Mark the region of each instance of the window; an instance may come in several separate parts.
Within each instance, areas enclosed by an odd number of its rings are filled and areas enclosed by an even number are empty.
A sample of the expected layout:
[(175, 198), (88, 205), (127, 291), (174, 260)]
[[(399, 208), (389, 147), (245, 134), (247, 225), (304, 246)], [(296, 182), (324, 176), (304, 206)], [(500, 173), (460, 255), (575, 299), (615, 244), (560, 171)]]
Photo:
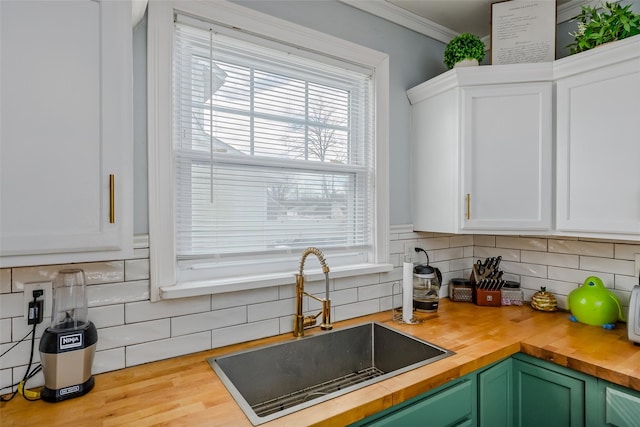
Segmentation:
[[(247, 21), (240, 6), (215, 3), (216, 22), (194, 17), (193, 11), (163, 10), (165, 20), (171, 12), (171, 88), (158, 90), (170, 99), (171, 114), (169, 133), (157, 123), (158, 137), (154, 148), (150, 137), (150, 155), (155, 151), (167, 155), (156, 166), (151, 164), (158, 156), (150, 157), (150, 208), (165, 206), (172, 215), (150, 214), (150, 230), (152, 277), (154, 281), (154, 251), (169, 264), (155, 269), (159, 280), (164, 269), (163, 297), (188, 295), (229, 289), (229, 284), (243, 283), (239, 288), (290, 282), (302, 250), (309, 246), (321, 247), (332, 269), (347, 272), (355, 266), (375, 266), (386, 271), (386, 233), (382, 241), (380, 223), (382, 216), (379, 170), (380, 154), (376, 103), (380, 80), (374, 65), (341, 59), (333, 53), (298, 47), (281, 38), (238, 30), (236, 26), (220, 22), (220, 8), (237, 12)], [(157, 241), (172, 245), (171, 251), (156, 248), (154, 235), (174, 230), (170, 239), (159, 235)], [(149, 26), (157, 19), (150, 8)], [(160, 189), (163, 180), (170, 193)], [(149, 49), (156, 42), (149, 39)]]

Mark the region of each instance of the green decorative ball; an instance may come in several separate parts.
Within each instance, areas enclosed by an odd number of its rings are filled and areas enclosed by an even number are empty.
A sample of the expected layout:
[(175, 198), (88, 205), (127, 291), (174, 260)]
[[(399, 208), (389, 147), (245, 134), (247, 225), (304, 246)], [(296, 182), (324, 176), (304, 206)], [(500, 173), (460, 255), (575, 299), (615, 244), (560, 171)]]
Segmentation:
[(444, 64), (450, 69), (452, 69), (456, 63), (465, 59), (476, 59), (479, 63), (485, 58), (485, 46), (479, 37), (469, 33), (463, 33), (451, 40), (447, 45), (444, 52)]

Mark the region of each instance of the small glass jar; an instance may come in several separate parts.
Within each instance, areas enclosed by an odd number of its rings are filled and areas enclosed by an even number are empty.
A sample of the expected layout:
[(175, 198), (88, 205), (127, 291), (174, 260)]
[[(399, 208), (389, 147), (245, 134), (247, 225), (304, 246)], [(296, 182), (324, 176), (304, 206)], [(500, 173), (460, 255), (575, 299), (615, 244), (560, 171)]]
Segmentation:
[(501, 301), (502, 305), (523, 305), (523, 293), (518, 282), (510, 281), (506, 281), (501, 290)]

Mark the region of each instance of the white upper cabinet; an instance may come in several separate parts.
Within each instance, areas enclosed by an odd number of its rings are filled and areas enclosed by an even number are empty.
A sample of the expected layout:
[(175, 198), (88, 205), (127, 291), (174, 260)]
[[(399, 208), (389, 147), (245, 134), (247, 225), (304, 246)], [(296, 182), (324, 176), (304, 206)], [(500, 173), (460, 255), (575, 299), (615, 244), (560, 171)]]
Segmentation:
[(489, 67), (485, 66), (451, 70), (407, 92), (412, 104), (412, 134), (413, 218), (415, 230), (440, 232), (545, 234), (551, 227), (552, 173), (552, 64), (518, 64)]
[(118, 258), (131, 253), (133, 240), (132, 179), (132, 49), (131, 4), (127, 1), (18, 1), (2, 0), (0, 4), (1, 73), (0, 160), (0, 266), (11, 266)]
[(557, 111), (556, 229), (563, 234), (640, 240), (640, 35), (556, 61), (554, 68), (556, 83)]

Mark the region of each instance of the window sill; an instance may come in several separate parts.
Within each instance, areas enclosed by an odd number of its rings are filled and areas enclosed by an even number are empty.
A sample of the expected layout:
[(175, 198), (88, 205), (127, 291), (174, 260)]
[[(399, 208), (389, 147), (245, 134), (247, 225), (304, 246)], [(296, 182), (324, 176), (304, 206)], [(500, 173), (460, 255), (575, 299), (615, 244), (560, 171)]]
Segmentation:
[[(294, 272), (290, 273), (252, 276), (243, 276), (231, 279), (185, 282), (172, 286), (160, 287), (160, 299), (163, 300), (213, 294), (254, 289), (291, 284), (295, 284)], [(393, 270), (393, 265), (385, 263), (383, 264), (362, 264), (335, 268), (335, 270), (331, 270), (330, 277), (332, 279), (377, 273), (389, 272)], [(305, 271), (305, 280), (312, 281), (324, 279), (324, 273), (319, 269)]]

